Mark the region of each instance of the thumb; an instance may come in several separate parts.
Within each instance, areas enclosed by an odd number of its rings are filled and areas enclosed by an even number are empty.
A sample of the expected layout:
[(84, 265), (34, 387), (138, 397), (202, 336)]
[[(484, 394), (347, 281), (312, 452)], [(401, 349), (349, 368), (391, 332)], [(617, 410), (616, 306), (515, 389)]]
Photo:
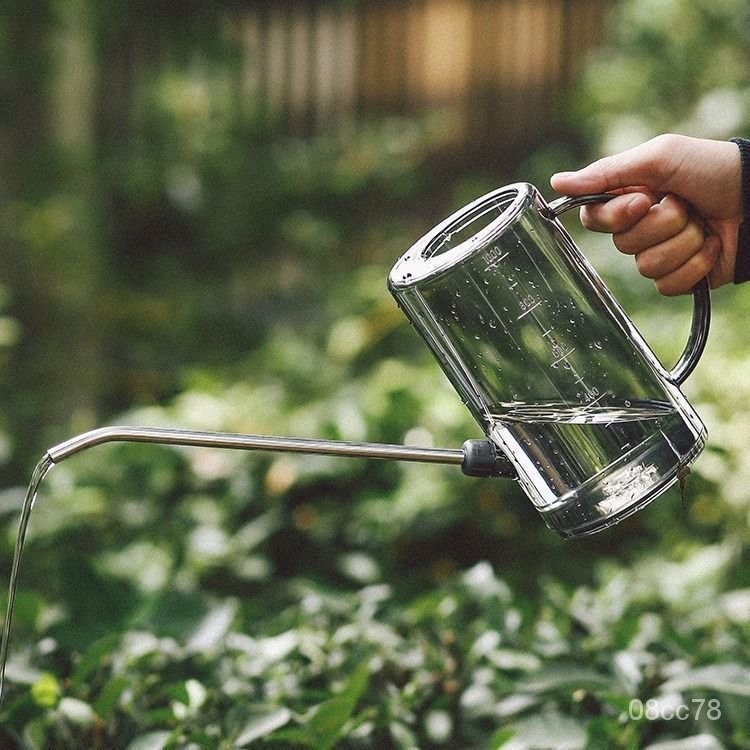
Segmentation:
[(667, 184), (675, 169), (673, 151), (667, 147), (665, 139), (658, 137), (644, 143), (614, 155), (602, 158), (577, 171), (556, 173), (550, 180), (553, 189), (559, 192), (574, 195), (592, 192), (626, 191), (633, 188), (647, 188), (652, 191), (661, 192), (668, 190)]

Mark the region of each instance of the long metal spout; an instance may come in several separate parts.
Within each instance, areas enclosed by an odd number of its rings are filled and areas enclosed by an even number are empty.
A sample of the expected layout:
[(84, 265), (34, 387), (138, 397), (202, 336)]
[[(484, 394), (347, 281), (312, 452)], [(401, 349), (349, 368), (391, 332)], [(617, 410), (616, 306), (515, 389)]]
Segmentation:
[(133, 442), (198, 447), (204, 447), (330, 455), (458, 465), (468, 474), (482, 476), (501, 476), (514, 477), (515, 473), (507, 462), (497, 456), (490, 441), (467, 440), (462, 449), (448, 449), (417, 447), (389, 444), (223, 433), (177, 429), (121, 426), (113, 426), (95, 429), (81, 434), (48, 449), (47, 454), (52, 462), (56, 464), (84, 450), (101, 444), (113, 442)]
[(396, 445), (239, 434), (172, 429), (114, 426), (95, 429), (72, 438), (51, 448), (47, 452), (53, 462), (57, 463), (87, 448), (110, 442), (133, 442), (202, 447), (292, 452), (312, 454), (337, 455), (438, 463), (461, 464), (464, 455), (462, 450), (424, 448)]

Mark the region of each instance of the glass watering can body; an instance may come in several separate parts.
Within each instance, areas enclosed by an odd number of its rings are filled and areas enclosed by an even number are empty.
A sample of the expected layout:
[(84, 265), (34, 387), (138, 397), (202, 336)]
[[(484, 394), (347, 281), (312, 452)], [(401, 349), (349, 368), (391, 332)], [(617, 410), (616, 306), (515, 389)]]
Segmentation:
[(708, 321), (707, 283), (697, 292), (693, 333), (677, 368), (667, 373), (558, 220), (559, 212), (578, 204), (612, 196), (590, 196), (547, 204), (534, 186), (522, 183), (498, 189), (471, 203), (437, 226), (400, 258), (389, 275), (389, 290), (428, 346), (490, 441), (511, 461), (521, 485), (550, 528), (567, 538), (593, 533), (637, 511), (674, 483), (703, 449), (706, 437), (705, 427), (678, 387), (695, 365), (706, 340)]

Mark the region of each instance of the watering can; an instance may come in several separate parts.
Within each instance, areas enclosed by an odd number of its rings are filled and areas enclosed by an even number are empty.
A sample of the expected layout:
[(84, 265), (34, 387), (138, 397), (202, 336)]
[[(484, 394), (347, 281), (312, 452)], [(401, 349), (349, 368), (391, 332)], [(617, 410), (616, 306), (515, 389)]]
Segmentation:
[(495, 190), (464, 207), (430, 231), (397, 261), (389, 276), (390, 290), (491, 442), (512, 465), (524, 490), (549, 527), (568, 538), (600, 531), (643, 507), (685, 474), (706, 443), (706, 429), (678, 387), (696, 366), (707, 339), (710, 311), (707, 280), (695, 288), (693, 323), (687, 346), (674, 369), (666, 371), (557, 218), (574, 206), (611, 199), (607, 194), (560, 199), (548, 204), (533, 186), (522, 182)]
[(48, 449), (35, 470), (23, 507), (13, 560), (7, 612), (0, 642), (0, 692), (1, 696), (19, 567), (28, 521), (40, 483), (51, 466), (97, 444), (117, 441), (352, 456), (460, 465), (466, 475), (516, 478), (549, 527), (567, 539), (594, 533), (616, 523), (652, 501), (685, 475), (705, 444), (707, 430), (678, 387), (696, 366), (707, 340), (710, 317), (708, 283), (704, 278), (693, 291), (693, 321), (687, 344), (674, 369), (666, 371), (557, 218), (563, 212), (578, 205), (611, 199), (612, 195), (598, 194), (547, 202), (531, 184), (519, 183), (495, 190), (459, 210), (432, 229), (397, 261), (388, 278), (389, 289), (482, 429), (486, 438), (465, 441), (460, 450), (141, 427), (105, 427), (86, 432)]
[(693, 325), (684, 351), (672, 371), (664, 368), (557, 218), (562, 212), (582, 204), (611, 199), (610, 193), (546, 201), (534, 186), (522, 182), (497, 189), (455, 212), (415, 243), (394, 265), (387, 280), (390, 291), (484, 432), (485, 439), (467, 440), (459, 450), (396, 445), (132, 427), (104, 427), (78, 436), (47, 450), (51, 465), (101, 442), (123, 441), (351, 456), (460, 465), (466, 475), (516, 479), (549, 527), (567, 538), (590, 534), (614, 524), (649, 503), (686, 474), (705, 444), (707, 430), (679, 388), (698, 362), (707, 339), (710, 316), (708, 285), (705, 279), (694, 289)]

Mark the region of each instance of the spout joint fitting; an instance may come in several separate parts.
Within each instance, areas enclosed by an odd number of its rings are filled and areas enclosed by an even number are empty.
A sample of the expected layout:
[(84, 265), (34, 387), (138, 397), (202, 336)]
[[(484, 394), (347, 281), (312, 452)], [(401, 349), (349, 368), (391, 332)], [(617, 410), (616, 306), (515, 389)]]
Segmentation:
[(516, 473), (509, 460), (501, 453), (497, 449), (494, 443), (488, 439), (471, 439), (465, 441), (462, 446), (464, 457), (461, 466), (463, 473), (468, 476), (481, 477), (497, 477), (516, 478)]

